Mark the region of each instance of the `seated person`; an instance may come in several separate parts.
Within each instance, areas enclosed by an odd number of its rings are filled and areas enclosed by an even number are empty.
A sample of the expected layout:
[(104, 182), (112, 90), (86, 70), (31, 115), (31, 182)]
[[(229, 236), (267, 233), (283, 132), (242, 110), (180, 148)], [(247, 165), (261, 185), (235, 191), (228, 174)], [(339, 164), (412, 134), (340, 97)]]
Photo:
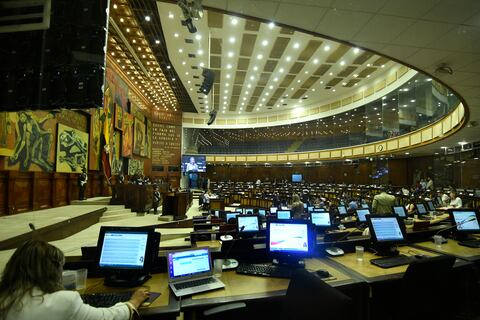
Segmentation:
[(415, 203), (416, 203), (416, 199), (415, 197), (411, 197), (408, 202), (405, 208), (406, 208), (408, 214), (414, 214), (416, 212), (416, 208)]
[(358, 204), (354, 199), (350, 199), (352, 200), (348, 203), (348, 210), (354, 210), (358, 209)]
[(462, 200), (461, 198), (457, 196), (457, 194), (456, 190), (451, 190), (449, 195), (450, 199), (449, 207), (454, 208), (461, 208), (463, 205)]
[(303, 219), (304, 207), (303, 201), (302, 203), (298, 194), (294, 194), (292, 197), (292, 206), (291, 204), (292, 215), (293, 219)]
[(37, 240), (29, 240), (16, 249), (5, 268), (0, 284), (0, 319), (5, 320), (27, 320), (36, 319), (41, 320), (45, 319), (52, 320), (62, 319), (79, 320), (124, 320), (131, 319), (136, 310), (148, 296), (148, 291), (144, 288), (139, 289), (133, 293), (129, 301), (119, 303), (109, 308), (97, 308), (84, 304), (78, 292), (64, 290), (62, 283), (62, 274), (64, 262), (64, 255), (61, 250), (43, 241)]

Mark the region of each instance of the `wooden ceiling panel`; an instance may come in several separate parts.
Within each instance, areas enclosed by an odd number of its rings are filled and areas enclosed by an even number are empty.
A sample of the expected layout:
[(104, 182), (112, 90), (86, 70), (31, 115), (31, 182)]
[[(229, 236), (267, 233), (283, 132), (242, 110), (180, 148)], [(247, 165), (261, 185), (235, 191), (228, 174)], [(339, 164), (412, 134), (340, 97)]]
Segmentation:
[(302, 84), (301, 88), (306, 89), (308, 89), (313, 86), (320, 77), (311, 76)]
[(275, 98), (273, 97), (267, 102), (266, 106), (270, 106), (268, 107), (274, 106), (276, 102), (278, 99), (279, 98)]
[(245, 30), (248, 31), (259, 31), (260, 27), (260, 21), (247, 19), (245, 25)]
[(208, 26), (211, 28), (223, 28), (223, 15), (224, 14), (213, 11), (208, 11), (207, 16), (208, 14)]
[(243, 58), (239, 58), (238, 60), (237, 69), (240, 70), (247, 71), (249, 66), (250, 60), (251, 59)]
[(337, 77), (332, 79), (325, 85), (328, 87), (332, 87), (336, 85), (343, 80), (343, 78), (339, 78)]
[(295, 31), (293, 29), (289, 28), (282, 27), (280, 30), (280, 34), (293, 35)]
[(349, 80), (345, 86), (346, 87), (351, 87), (355, 85), (356, 83), (360, 82), (361, 79), (356, 78), (354, 79)]
[(211, 38), (210, 45), (210, 53), (213, 54), (221, 55), (222, 53), (222, 39), (220, 38)]
[(293, 99), (298, 99), (302, 97), (307, 91), (306, 89), (299, 89), (290, 97)]
[(356, 58), (353, 62), (353, 64), (357, 64), (360, 65), (364, 63), (373, 56), (373, 54), (369, 52), (363, 52), (361, 55)]
[(234, 84), (238, 84), (242, 85), (243, 84), (245, 80), (246, 72), (242, 71), (236, 71), (234, 82)]
[(366, 68), (360, 72), (358, 77), (363, 78), (367, 76), (368, 75), (372, 74), (372, 73), (377, 69), (372, 67), (368, 67)]
[(295, 78), (295, 75), (291, 75), (289, 74), (287, 75), (286, 75), (282, 82), (281, 82), (279, 86), (282, 87), (288, 87), (292, 82)]
[(258, 35), (252, 34), (243, 34), (240, 52), (241, 57), (242, 56), (251, 57), (251, 56), (253, 52), (257, 36)]
[(315, 76), (323, 76), (331, 67), (331, 65), (323, 64), (321, 65), (320, 65), (314, 73)]
[(236, 105), (234, 106), (238, 105), (239, 97), (238, 95), (233, 95), (230, 100), (230, 104), (232, 105)]
[(248, 104), (251, 105), (255, 105), (258, 101), (258, 97), (252, 96), (250, 99)]
[(210, 68), (215, 68), (220, 69), (221, 67), (221, 56), (215, 56), (211, 55), (210, 58)]
[(310, 40), (307, 45), (304, 49), (300, 54), (298, 58), (298, 60), (304, 61), (308, 61), (313, 55), (320, 46), (322, 43), (322, 41), (318, 40)]
[(267, 83), (270, 77), (270, 73), (262, 73), (260, 76), (259, 81), (258, 79), (257, 85), (261, 86), (265, 86)]
[(233, 86), (232, 95), (240, 95), (240, 94), (242, 90), (242, 86), (240, 85), (235, 85)]
[(335, 51), (334, 51), (327, 57), (326, 62), (329, 63), (337, 63), (343, 56), (348, 50), (349, 52), (350, 47), (346, 46), (347, 45), (340, 44)]
[(278, 90), (277, 88), (272, 96), (272, 98), (280, 98), (283, 94), (285, 92), (285, 88), (278, 88)]
[(381, 57), (379, 58), (373, 62), (373, 65), (376, 66), (381, 67), (381, 66), (386, 64), (390, 60), (384, 57)]
[(289, 72), (291, 74), (297, 75), (302, 69), (305, 65), (305, 63), (301, 62), (295, 62), (290, 69)]
[(268, 60), (265, 65), (264, 68), (264, 72), (273, 72), (275, 69), (277, 65), (278, 61), (274, 60)]
[(218, 84), (220, 83), (221, 75), (221, 70), (217, 69), (213, 69), (212, 71), (213, 71), (215, 76), (214, 80), (215, 79), (214, 83)]
[(339, 77), (343, 77), (344, 78), (348, 76), (352, 73), (358, 68), (354, 66), (349, 66), (343, 70), (339, 73), (338, 74), (337, 76)]
[(258, 98), (262, 93), (264, 89), (264, 87), (261, 87), (257, 86), (254, 90), (252, 96), (252, 97), (256, 97)]
[(287, 47), (290, 40), (290, 38), (282, 37), (278, 37), (275, 41), (272, 47), (272, 49), (270, 53), (270, 58), (278, 59), (282, 57), (286, 48)]

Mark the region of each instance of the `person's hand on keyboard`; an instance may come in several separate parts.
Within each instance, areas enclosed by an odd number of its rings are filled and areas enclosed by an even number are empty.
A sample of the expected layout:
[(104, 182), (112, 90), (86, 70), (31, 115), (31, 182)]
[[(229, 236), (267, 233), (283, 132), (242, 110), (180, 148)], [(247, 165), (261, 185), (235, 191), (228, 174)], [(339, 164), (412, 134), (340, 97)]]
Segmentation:
[(137, 289), (132, 295), (129, 301), (129, 302), (133, 304), (134, 307), (138, 309), (143, 302), (148, 299), (150, 294), (149, 289), (145, 287), (140, 287), (142, 288)]

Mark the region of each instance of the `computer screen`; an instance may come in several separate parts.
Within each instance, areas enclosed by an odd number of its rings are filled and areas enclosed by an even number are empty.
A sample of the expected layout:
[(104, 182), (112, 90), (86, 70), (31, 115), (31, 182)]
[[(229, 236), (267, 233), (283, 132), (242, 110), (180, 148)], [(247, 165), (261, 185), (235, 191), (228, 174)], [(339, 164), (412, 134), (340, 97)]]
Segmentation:
[(277, 219), (290, 219), (291, 217), (291, 211), (289, 210), (278, 210), (277, 213)]
[(264, 209), (259, 209), (259, 215), (263, 217), (267, 216), (266, 215), (266, 210)]
[(186, 173), (205, 172), (206, 172), (206, 156), (202, 155), (183, 155), (182, 158), (182, 172)]
[(237, 230), (239, 233), (258, 232), (260, 229), (259, 221), (259, 217), (256, 215), (237, 215)]
[(356, 211), (359, 223), (360, 222), (366, 222), (366, 215), (368, 215), (370, 214), (370, 210), (368, 209), (357, 209)]
[(398, 215), (398, 216), (403, 218), (407, 217), (407, 213), (405, 209), (405, 207), (401, 206), (394, 206), (393, 209), (394, 214)]
[(253, 214), (253, 208), (244, 208), (243, 210), (243, 214)]
[(214, 210), (213, 214), (217, 217), (219, 217), (220, 213), (220, 211), (218, 210)]
[(303, 203), (304, 210), (305, 209), (307, 209), (307, 203)]
[(271, 253), (275, 252), (280, 253), (282, 252), (287, 253), (308, 253), (310, 249), (309, 232), (307, 222), (301, 221), (305, 223), (294, 223), (272, 222), (268, 223), (268, 240), (269, 250)]
[(441, 196), (437, 196), (439, 197), (436, 197), (437, 204), (440, 206), (444, 206), (443, 205), (442, 197)]
[(324, 212), (327, 210), (324, 208), (315, 208), (314, 207), (313, 212)]
[(314, 206), (308, 206), (307, 208), (307, 212), (312, 212), (314, 210)]
[(369, 208), (369, 205), (365, 203), (364, 203), (360, 206), (363, 208)]
[(372, 229), (372, 234), (375, 238), (377, 242), (388, 242), (403, 241), (404, 237), (403, 233), (398, 221), (397, 217), (383, 216), (385, 217), (370, 217), (370, 221)]
[(277, 212), (278, 208), (276, 207), (271, 207), (270, 209), (270, 213), (273, 214), (275, 214)]
[(452, 210), (452, 213), (455, 224), (458, 231), (469, 232), (475, 232), (480, 231), (480, 226), (477, 217), (476, 212), (473, 210)]
[(169, 275), (170, 279), (200, 274), (205, 273), (209, 273), (211, 270), (211, 266), (210, 257), (209, 253), (208, 248), (200, 248), (200, 249), (180, 251), (176, 252), (168, 252), (168, 263)]
[(120, 230), (116, 231), (112, 230), (110, 231), (106, 230), (104, 234), (100, 255), (99, 266), (103, 268), (118, 268), (139, 269), (143, 269), (147, 251), (148, 231), (134, 231)]
[(235, 212), (231, 213), (226, 213), (226, 218), (227, 224), (228, 222), (231, 218), (235, 219), (238, 214), (238, 212)]
[(236, 207), (235, 212), (237, 212), (241, 214), (243, 213), (243, 209), (241, 208), (237, 208)]
[(421, 215), (426, 214), (427, 214), (427, 211), (425, 205), (422, 203), (418, 203), (414, 206), (416, 206), (417, 212), (417, 213)]
[(331, 226), (330, 214), (327, 212), (317, 212), (315, 211), (311, 213), (311, 218), (312, 224), (316, 225), (317, 226)]
[(292, 182), (294, 183), (298, 183), (302, 182), (303, 178), (302, 174), (292, 174)]
[(432, 201), (428, 200), (430, 201), (426, 201), (427, 206), (429, 211), (435, 211), (435, 207)]
[(347, 210), (345, 206), (338, 206), (338, 209), (339, 215), (347, 215)]

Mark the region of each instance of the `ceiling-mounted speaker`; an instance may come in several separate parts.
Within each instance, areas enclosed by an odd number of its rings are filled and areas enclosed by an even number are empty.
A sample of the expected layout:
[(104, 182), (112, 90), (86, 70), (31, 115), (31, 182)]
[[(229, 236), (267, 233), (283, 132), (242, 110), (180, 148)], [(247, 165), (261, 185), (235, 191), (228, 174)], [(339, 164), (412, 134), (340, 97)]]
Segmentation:
[(207, 123), (207, 125), (211, 125), (215, 120), (217, 115), (217, 111), (216, 110), (212, 110), (209, 114), (210, 117)]
[(206, 69), (203, 69), (202, 75), (204, 78), (204, 79), (201, 86), (200, 85), (199, 93), (204, 93), (202, 94), (208, 95), (211, 90), (212, 89), (215, 78), (215, 74), (212, 70), (208, 69), (204, 68)]

